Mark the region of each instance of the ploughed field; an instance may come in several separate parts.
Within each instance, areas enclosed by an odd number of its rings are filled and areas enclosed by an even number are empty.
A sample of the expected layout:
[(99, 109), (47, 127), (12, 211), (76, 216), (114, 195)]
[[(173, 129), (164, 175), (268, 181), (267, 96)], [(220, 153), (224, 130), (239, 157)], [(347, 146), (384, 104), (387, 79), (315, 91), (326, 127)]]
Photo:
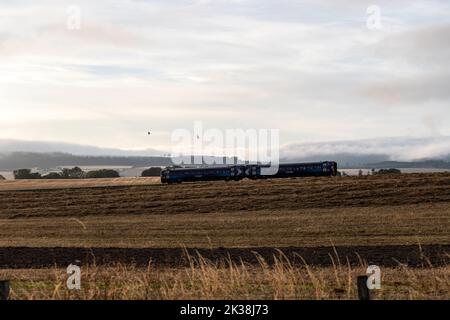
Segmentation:
[(300, 264), (306, 262), (315, 265), (331, 265), (330, 254), (340, 257), (345, 264), (347, 258), (350, 264), (358, 264), (362, 261), (384, 265), (396, 265), (400, 262), (416, 266), (427, 264), (448, 266), (450, 247), (450, 173), (433, 174), (410, 174), (383, 176), (274, 179), (253, 181), (188, 183), (177, 185), (161, 185), (154, 179), (129, 179), (108, 181), (102, 180), (80, 182), (66, 181), (0, 182), (0, 268), (32, 267), (66, 265), (72, 261), (107, 263), (113, 262), (145, 264), (151, 259), (153, 263), (164, 265), (187, 265), (186, 252), (194, 256), (197, 252), (211, 260), (222, 259), (243, 260), (250, 263), (259, 261), (255, 256), (260, 255), (270, 262), (280, 249), (290, 260)]

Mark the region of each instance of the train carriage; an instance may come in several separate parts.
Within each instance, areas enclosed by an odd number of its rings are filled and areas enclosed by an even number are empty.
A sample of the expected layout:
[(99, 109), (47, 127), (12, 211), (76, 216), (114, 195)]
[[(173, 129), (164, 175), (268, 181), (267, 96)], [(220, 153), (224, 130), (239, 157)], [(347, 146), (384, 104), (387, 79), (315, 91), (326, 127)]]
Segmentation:
[(198, 181), (208, 181), (223, 180), (227, 181), (232, 180), (240, 180), (244, 178), (244, 174), (245, 166), (226, 166), (222, 167), (217, 167), (195, 168), (167, 168), (161, 172), (161, 183), (176, 183)]
[(252, 179), (282, 178), (297, 177), (324, 176), (337, 176), (337, 163), (332, 161), (325, 161), (327, 162), (306, 163), (302, 163), (280, 164), (277, 173), (273, 175), (265, 175), (263, 168), (268, 167), (263, 165), (253, 165), (247, 166), (246, 173), (246, 177)]
[(277, 173), (273, 175), (265, 175), (263, 169), (269, 166), (259, 165), (236, 165), (216, 167), (188, 168), (167, 168), (161, 172), (161, 183), (175, 183), (199, 181), (208, 181), (223, 180), (227, 181), (234, 180), (238, 181), (244, 178), (255, 179), (280, 178), (319, 176), (337, 176), (337, 163), (332, 161), (325, 161), (327, 162), (305, 163), (280, 164)]

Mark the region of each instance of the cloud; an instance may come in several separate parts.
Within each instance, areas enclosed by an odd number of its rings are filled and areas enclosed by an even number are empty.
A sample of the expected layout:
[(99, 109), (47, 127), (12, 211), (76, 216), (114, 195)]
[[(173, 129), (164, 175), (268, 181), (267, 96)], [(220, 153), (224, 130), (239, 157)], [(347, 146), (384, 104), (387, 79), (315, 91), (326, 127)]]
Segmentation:
[(410, 29), (391, 34), (386, 37), (376, 45), (375, 52), (385, 58), (391, 59), (398, 63), (405, 63), (416, 66), (416, 68), (421, 69), (424, 67), (447, 67), (446, 63), (450, 62), (450, 43), (447, 41), (450, 35), (450, 24), (447, 20), (445, 23), (429, 25), (423, 27)]
[(341, 0), (335, 1), (207, 0), (144, 1), (116, 0), (106, 3), (81, 0), (76, 3), (81, 8), (81, 30), (66, 29), (68, 1), (32, 1), (21, 0), (0, 3), (0, 138), (53, 140), (57, 137), (71, 143), (89, 143), (120, 148), (147, 148), (149, 137), (137, 137), (149, 127), (158, 131), (151, 143), (171, 149), (170, 132), (178, 128), (191, 128), (194, 120), (203, 120), (205, 124), (222, 130), (230, 128), (280, 128), (283, 142), (362, 139), (375, 137), (449, 135), (450, 129), (430, 120), (450, 121), (448, 110), (450, 72), (447, 15), (450, 11), (449, 1), (378, 1), (382, 14), (383, 30), (371, 31), (366, 28), (367, 8), (371, 1)]
[(375, 81), (367, 85), (362, 92), (366, 97), (372, 101), (377, 101), (381, 103), (392, 105), (416, 105), (431, 101), (439, 101), (446, 103), (450, 98), (450, 92), (449, 88), (450, 78), (450, 71), (445, 73), (445, 70), (440, 70), (433, 73), (425, 71), (419, 75), (412, 77), (400, 76), (394, 76), (390, 79), (382, 81)]

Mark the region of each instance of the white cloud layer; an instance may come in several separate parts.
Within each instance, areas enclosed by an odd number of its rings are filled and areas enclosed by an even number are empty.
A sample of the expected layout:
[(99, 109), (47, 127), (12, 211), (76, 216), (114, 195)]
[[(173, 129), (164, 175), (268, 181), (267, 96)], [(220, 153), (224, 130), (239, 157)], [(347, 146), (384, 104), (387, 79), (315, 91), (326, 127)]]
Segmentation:
[[(178, 128), (192, 128), (194, 120), (202, 120), (207, 128), (280, 128), (282, 143), (364, 139), (397, 136), (416, 137), (450, 135), (449, 89), (450, 71), (450, 1), (424, 0), (377, 1), (381, 11), (382, 30), (370, 30), (366, 27), (367, 9), (373, 1), (339, 0), (332, 1), (250, 0), (184, 0), (164, 1), (136, 0), (90, 1), (42, 0), (0, 1), (0, 138), (61, 141), (126, 149), (150, 148), (169, 150), (171, 131)], [(76, 3), (81, 11), (80, 30), (67, 30), (67, 9)], [(148, 129), (155, 134), (147, 137)]]
[(311, 158), (315, 158), (320, 159), (324, 156), (343, 154), (358, 156), (377, 156), (375, 155), (386, 156), (388, 160), (399, 161), (409, 161), (429, 159), (448, 159), (450, 155), (450, 137), (438, 137), (434, 138), (422, 138), (412, 139), (408, 138), (370, 139), (355, 141), (339, 141), (315, 143), (295, 144), (291, 144), (284, 146), (281, 150), (281, 156), (286, 159)]

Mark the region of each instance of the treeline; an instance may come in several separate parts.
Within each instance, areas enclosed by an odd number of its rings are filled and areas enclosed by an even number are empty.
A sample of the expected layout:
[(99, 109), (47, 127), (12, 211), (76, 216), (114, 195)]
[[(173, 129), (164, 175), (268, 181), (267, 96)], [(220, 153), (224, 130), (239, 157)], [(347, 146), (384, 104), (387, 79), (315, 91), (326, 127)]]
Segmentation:
[(37, 172), (33, 172), (29, 169), (21, 169), (13, 171), (14, 178), (17, 180), (26, 179), (82, 179), (105, 178), (116, 178), (121, 177), (117, 171), (108, 169), (104, 169), (85, 172), (79, 167), (75, 167), (70, 169), (65, 167), (61, 172), (51, 172), (45, 175), (41, 175), (41, 174)]
[[(381, 169), (377, 170), (374, 168), (373, 168), (369, 171), (364, 171), (361, 169), (359, 170), (358, 175), (360, 177), (364, 176), (377, 175), (385, 175), (402, 174), (402, 171), (398, 169), (393, 168), (387, 169)], [(338, 171), (338, 176), (350, 176), (347, 172), (343, 171)]]
[[(378, 171), (374, 168), (371, 169), (371, 174), (374, 175), (386, 175), (397, 174), (401, 174), (402, 172), (401, 170), (393, 168), (385, 169), (379, 169)], [(358, 176), (362, 176), (363, 174), (363, 172), (360, 168)]]
[(377, 171), (374, 172), (375, 175), (387, 175), (396, 174), (400, 174), (402, 173), (401, 170), (392, 168), (390, 169), (381, 169)]
[[(120, 177), (119, 173), (115, 170), (107, 169), (103, 169), (85, 172), (80, 167), (76, 167), (72, 168), (65, 168), (60, 172), (51, 172), (47, 174), (43, 175), (37, 172), (32, 172), (31, 169), (19, 169), (13, 171), (14, 178), (17, 180), (30, 179), (84, 179), (107, 178), (118, 178)], [(161, 170), (163, 170), (159, 167), (151, 167), (151, 168), (144, 170), (141, 174), (142, 177), (151, 177), (160, 176)], [(1, 175), (0, 180), (4, 179)]]

